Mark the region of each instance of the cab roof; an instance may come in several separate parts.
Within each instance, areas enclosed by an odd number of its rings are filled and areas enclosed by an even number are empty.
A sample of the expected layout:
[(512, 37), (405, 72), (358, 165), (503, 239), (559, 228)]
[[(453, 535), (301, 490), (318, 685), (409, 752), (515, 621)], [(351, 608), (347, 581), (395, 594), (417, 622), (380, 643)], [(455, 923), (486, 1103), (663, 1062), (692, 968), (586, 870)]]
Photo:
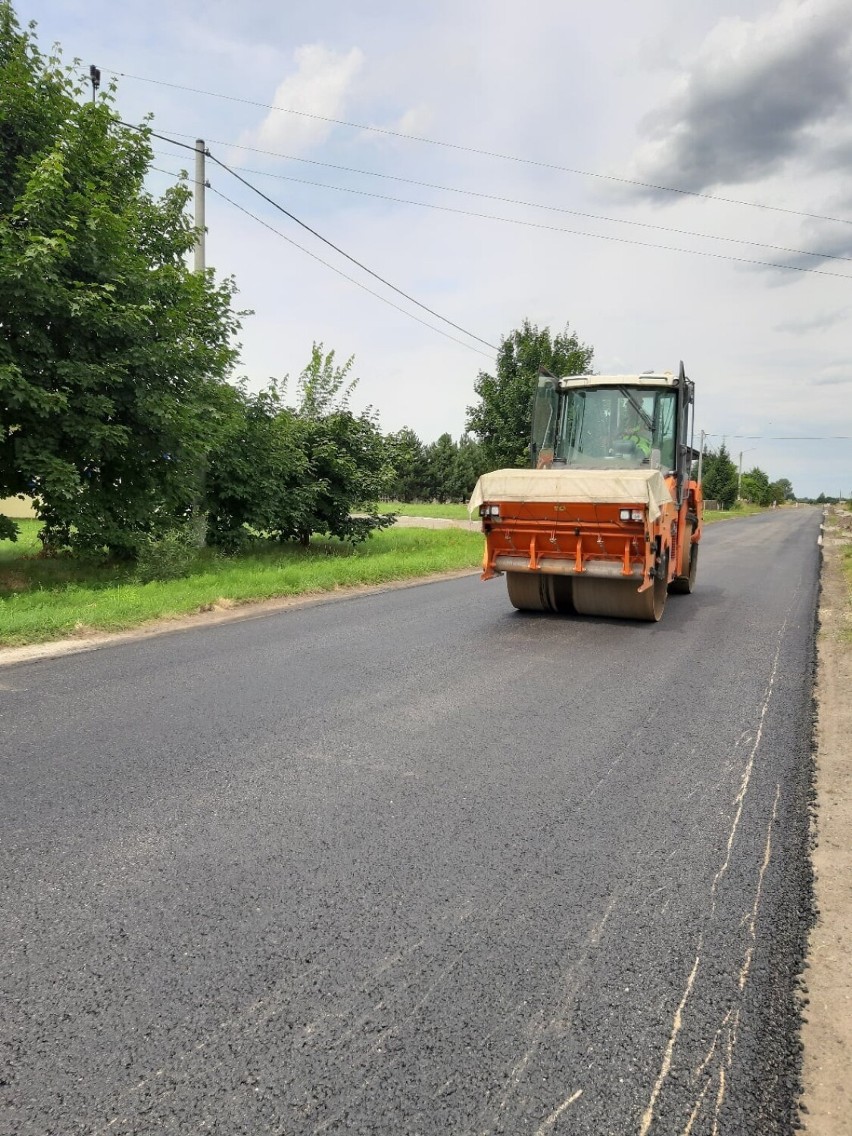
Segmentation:
[(558, 389), (571, 389), (591, 387), (625, 386), (632, 387), (665, 388), (674, 389), (679, 385), (677, 377), (669, 371), (651, 373), (619, 375), (593, 375), (567, 376), (559, 379), (557, 383)]

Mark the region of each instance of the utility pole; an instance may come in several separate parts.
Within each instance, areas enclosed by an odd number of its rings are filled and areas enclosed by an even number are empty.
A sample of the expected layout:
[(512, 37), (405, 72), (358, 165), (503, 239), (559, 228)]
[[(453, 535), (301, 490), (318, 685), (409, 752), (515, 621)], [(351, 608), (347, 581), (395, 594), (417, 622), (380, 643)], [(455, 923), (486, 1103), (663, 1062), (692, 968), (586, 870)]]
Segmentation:
[(197, 235), (194, 251), (194, 272), (203, 273), (205, 269), (205, 163), (206, 148), (203, 139), (197, 139), (195, 146), (195, 174), (194, 197), (195, 226)]
[(738, 488), (737, 495), (737, 500), (741, 499), (742, 466), (743, 460), (743, 451), (740, 451), (739, 456)]
[(700, 486), (702, 479), (703, 461), (705, 440), (707, 435), (704, 430), (701, 430), (700, 435), (700, 448), (698, 466), (697, 479)]

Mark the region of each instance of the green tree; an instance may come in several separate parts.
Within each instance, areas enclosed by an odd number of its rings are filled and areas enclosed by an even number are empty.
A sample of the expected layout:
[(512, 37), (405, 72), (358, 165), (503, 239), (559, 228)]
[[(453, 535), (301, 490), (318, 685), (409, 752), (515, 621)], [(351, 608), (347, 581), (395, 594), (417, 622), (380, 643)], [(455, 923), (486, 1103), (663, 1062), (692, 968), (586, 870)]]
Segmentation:
[(358, 382), (357, 378), (348, 378), (354, 362), (354, 356), (350, 356), (342, 366), (336, 365), (334, 349), (324, 353), (324, 344), (315, 342), (312, 346), (311, 359), (300, 375), (297, 385), (298, 400), (296, 412), (302, 419), (319, 419), (334, 412), (347, 412), (352, 394)]
[(384, 439), (379, 429), (376, 414), (369, 408), (357, 415), (348, 409), (348, 402), (358, 380), (348, 378), (354, 360), (351, 356), (342, 367), (335, 364), (335, 351), (324, 352), (323, 345), (314, 343), (310, 363), (301, 374), (297, 387), (299, 399), (296, 411), (299, 443), (307, 460), (309, 480), (307, 501), (299, 522), (288, 536), (295, 536), (306, 546), (312, 534), (325, 534), (354, 542), (366, 539), (371, 532), (393, 523), (393, 516), (378, 514), (377, 502), (386, 493), (393, 476)]
[(765, 507), (771, 503), (772, 497), (768, 475), (760, 467), (755, 467), (741, 477), (740, 496), (748, 502)]
[(314, 494), (313, 480), (298, 418), (294, 412), (283, 405), (281, 388), (274, 382), (257, 394), (249, 393), (244, 384), (237, 388), (226, 387), (224, 393), (226, 423), (218, 445), (211, 453), (205, 494), (209, 542), (228, 551), (235, 551), (253, 537), (288, 539), (310, 524)]
[(702, 471), (703, 493), (706, 500), (718, 500), (723, 509), (731, 509), (736, 502), (739, 480), (738, 471), (723, 441), (718, 451), (709, 450), (705, 452)]
[(405, 427), (397, 432), (387, 435), (385, 440), (387, 459), (392, 471), (392, 476), (388, 485), (388, 495), (394, 499), (406, 502), (426, 500), (428, 496), (427, 467), (425, 447), (414, 431)]
[(457, 461), (458, 449), (450, 433), (443, 433), (437, 440), (426, 447), (428, 499), (444, 503), (452, 498), (452, 484)]
[(590, 373), (594, 354), (593, 348), (580, 342), (567, 325), (564, 332), (552, 336), (549, 327), (540, 328), (525, 320), (522, 326), (501, 339), (496, 364), (496, 375), (480, 372), (474, 386), (480, 402), (467, 410), (466, 429), (474, 434), (483, 447), (489, 467), (522, 467), (529, 464), (532, 400), (541, 368), (557, 376)]
[(152, 154), (148, 131), (123, 128), (112, 108), (112, 91), (104, 92), (93, 106), (71, 67), (40, 54), (32, 28), (22, 31), (10, 4), (0, 0), (0, 496), (31, 493), (43, 524), (42, 537), (47, 545), (107, 550), (132, 557), (142, 541), (185, 520), (201, 497), (207, 453), (216, 442), (220, 421), (210, 410), (236, 358), (232, 340), (239, 322), (231, 307), (233, 284), (189, 272), (185, 260), (196, 239), (187, 212), (189, 189), (181, 184), (155, 200), (143, 187)]
[(456, 456), (450, 480), (447, 487), (449, 500), (467, 503), (480, 476), (491, 469), (482, 445), (465, 433), (460, 439), (457, 448)]
[(779, 504), (786, 501), (795, 501), (796, 499), (792, 483), (787, 478), (780, 478), (771, 484), (770, 489), (771, 500), (775, 500)]

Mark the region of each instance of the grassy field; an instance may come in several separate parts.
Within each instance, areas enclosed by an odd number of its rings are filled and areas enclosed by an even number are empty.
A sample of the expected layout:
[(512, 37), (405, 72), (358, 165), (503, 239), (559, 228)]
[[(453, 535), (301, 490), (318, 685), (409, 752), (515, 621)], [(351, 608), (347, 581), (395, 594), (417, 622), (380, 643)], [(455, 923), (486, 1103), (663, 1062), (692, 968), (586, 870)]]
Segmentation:
[(170, 581), (135, 582), (132, 569), (76, 561), (69, 558), (38, 559), (37, 522), (22, 522), (19, 542), (0, 541), (0, 646), (14, 646), (85, 634), (92, 631), (117, 631), (156, 620), (277, 597), (327, 593), (341, 588), (409, 579), (442, 572), (479, 567), (482, 553), (481, 535), (458, 530), (395, 529), (382, 531), (357, 547), (335, 541), (316, 541), (308, 549), (288, 546), (266, 548), (238, 557), (223, 557), (209, 550), (202, 551), (188, 576)]

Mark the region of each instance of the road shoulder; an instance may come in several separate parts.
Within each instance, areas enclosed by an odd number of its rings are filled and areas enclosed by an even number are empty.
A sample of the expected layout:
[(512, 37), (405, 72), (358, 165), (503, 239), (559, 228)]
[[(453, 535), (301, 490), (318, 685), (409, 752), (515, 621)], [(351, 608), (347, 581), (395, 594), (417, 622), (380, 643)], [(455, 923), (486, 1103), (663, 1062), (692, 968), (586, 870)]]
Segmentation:
[(852, 612), (841, 564), (843, 547), (852, 537), (852, 515), (845, 513), (845, 533), (833, 525), (826, 526), (819, 619), (817, 684), (816, 689), (816, 797), (813, 862), (818, 917), (810, 937), (804, 1011), (803, 1118), (808, 1131), (824, 1136), (848, 1136), (852, 1131), (852, 1080), (849, 1075), (852, 1048), (852, 846), (849, 837), (852, 828), (852, 706), (848, 695), (852, 684)]

